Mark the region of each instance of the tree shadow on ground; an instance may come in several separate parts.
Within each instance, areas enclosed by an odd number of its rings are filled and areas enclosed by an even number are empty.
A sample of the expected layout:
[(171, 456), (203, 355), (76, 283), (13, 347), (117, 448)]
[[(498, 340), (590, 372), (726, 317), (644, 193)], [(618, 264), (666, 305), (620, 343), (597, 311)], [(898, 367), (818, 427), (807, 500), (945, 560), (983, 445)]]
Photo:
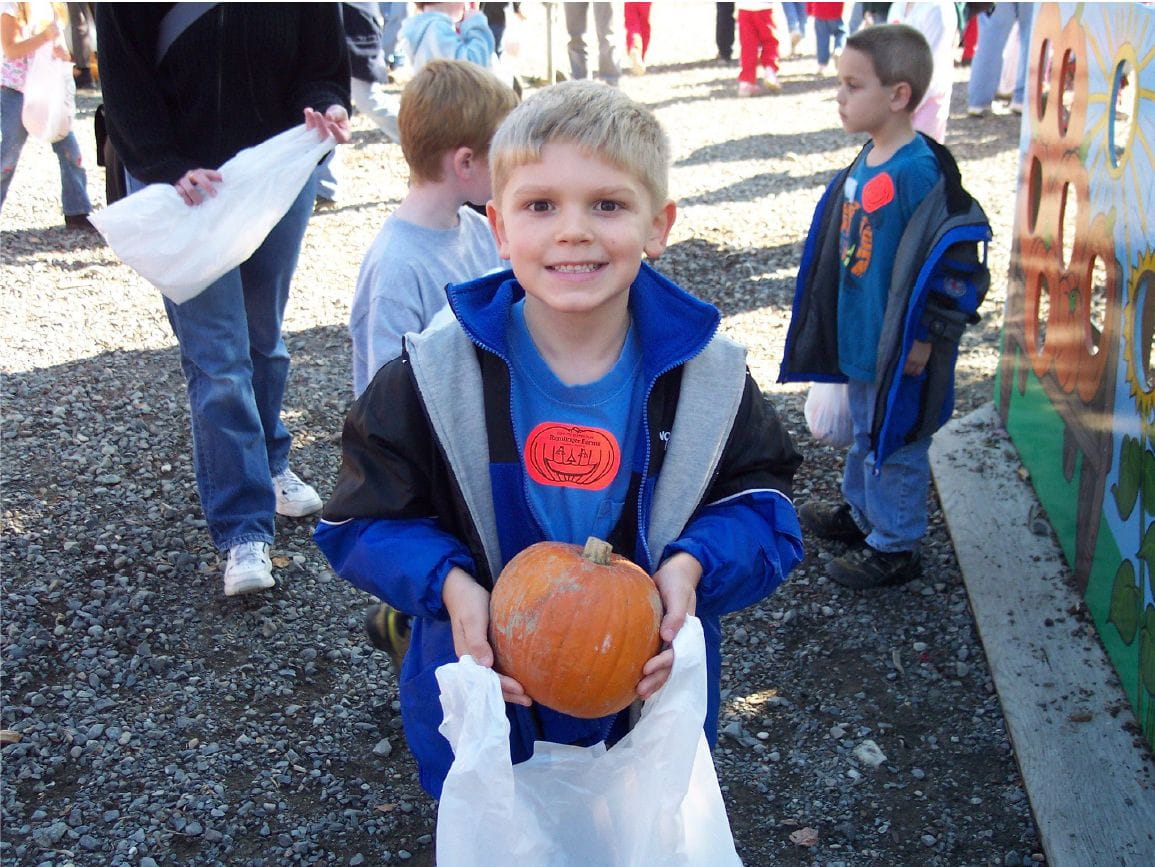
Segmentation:
[(781, 316), (788, 317), (792, 307), (794, 283), (798, 258), (798, 244), (790, 243), (758, 248), (725, 248), (701, 239), (689, 239), (669, 246), (655, 265), (659, 271), (697, 297), (718, 307), (724, 317), (773, 306)]

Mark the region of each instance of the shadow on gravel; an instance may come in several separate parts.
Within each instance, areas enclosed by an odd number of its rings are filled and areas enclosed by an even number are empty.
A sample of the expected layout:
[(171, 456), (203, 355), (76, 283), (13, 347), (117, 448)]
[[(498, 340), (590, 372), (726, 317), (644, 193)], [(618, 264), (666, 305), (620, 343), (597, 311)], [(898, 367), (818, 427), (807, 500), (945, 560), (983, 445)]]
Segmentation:
[(729, 202), (753, 202), (768, 196), (793, 192), (799, 190), (817, 190), (811, 202), (806, 206), (811, 208), (817, 203), (820, 192), (832, 176), (824, 172), (812, 174), (808, 176), (795, 176), (784, 172), (749, 175), (734, 183), (705, 193), (678, 200), (681, 206), (700, 205), (717, 205)]
[[(35, 257), (42, 257), (46, 251), (68, 255), (69, 269), (76, 269), (76, 251), (105, 248), (106, 244), (102, 236), (92, 231), (80, 231), (58, 227), (20, 229), (0, 232), (0, 246), (3, 250), (2, 262), (16, 262)], [(83, 265), (105, 264), (103, 262), (91, 261)]]
[[(787, 153), (805, 155), (827, 153), (831, 148), (831, 142), (836, 136), (825, 130), (817, 134), (803, 135), (784, 133), (752, 135), (714, 143), (698, 149), (673, 164), (678, 167), (713, 164), (717, 163), (749, 160), (754, 153), (768, 158)], [(846, 135), (837, 138), (847, 139)]]
[(670, 245), (656, 265), (660, 271), (696, 296), (718, 307), (723, 316), (731, 316), (745, 311), (776, 307), (783, 317), (788, 317), (791, 309), (798, 249), (793, 242), (758, 248), (725, 248), (700, 239), (691, 239)]

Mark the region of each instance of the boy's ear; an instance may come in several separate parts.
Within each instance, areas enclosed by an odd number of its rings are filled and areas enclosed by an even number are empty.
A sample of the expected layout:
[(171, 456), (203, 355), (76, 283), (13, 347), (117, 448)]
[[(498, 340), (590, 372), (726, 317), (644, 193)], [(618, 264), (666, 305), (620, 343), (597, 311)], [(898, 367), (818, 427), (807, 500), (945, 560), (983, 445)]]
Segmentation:
[(913, 113), (917, 106), (910, 105), (910, 101), (912, 93), (910, 83), (902, 80), (893, 85), (891, 104), (892, 109), (896, 111), (907, 111)]
[(666, 248), (669, 234), (676, 217), (677, 209), (675, 202), (669, 199), (658, 211), (652, 221), (650, 234), (645, 243), (643, 249), (647, 257), (651, 259), (657, 259)]
[(467, 180), (472, 169), (476, 167), (477, 159), (472, 149), (466, 146), (461, 146), (452, 151), (452, 166), (456, 177), (462, 180)]
[(486, 215), (497, 245), (500, 258), (505, 260), (509, 260), (507, 240), (503, 219), (499, 210), (495, 207), (494, 200), (492, 199), (486, 203)]

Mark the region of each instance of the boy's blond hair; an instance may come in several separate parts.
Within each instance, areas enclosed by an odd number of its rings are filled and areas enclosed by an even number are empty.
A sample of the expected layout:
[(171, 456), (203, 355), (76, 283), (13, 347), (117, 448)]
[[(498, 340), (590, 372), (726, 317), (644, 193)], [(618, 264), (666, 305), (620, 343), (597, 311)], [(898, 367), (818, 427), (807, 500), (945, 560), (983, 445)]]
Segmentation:
[(489, 71), (471, 62), (447, 59), (429, 60), (406, 85), (402, 93), (398, 121), (401, 147), (413, 179), (426, 182), (442, 181), (442, 158), (446, 151), (468, 146), (477, 157), (486, 157), (496, 128), (517, 103), (517, 94)]
[(906, 109), (911, 114), (917, 109), (928, 89), (933, 73), (933, 58), (929, 45), (921, 32), (907, 25), (894, 23), (862, 29), (846, 40), (845, 47), (859, 51), (870, 58), (881, 84), (888, 86), (904, 82), (910, 87), (911, 93)]
[(494, 136), (490, 151), (490, 166), (494, 199), (498, 199), (513, 169), (540, 161), (543, 147), (551, 143), (568, 143), (631, 174), (646, 187), (656, 211), (667, 202), (670, 149), (665, 132), (652, 113), (616, 88), (589, 81), (568, 81), (545, 88), (526, 100), (509, 114)]

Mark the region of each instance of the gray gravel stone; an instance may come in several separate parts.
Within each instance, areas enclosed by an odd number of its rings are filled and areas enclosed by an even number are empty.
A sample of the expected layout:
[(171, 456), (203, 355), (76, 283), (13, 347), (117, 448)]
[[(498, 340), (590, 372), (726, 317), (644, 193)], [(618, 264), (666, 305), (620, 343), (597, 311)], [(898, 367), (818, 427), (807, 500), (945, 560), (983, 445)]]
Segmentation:
[[(49, 148), (29, 141), (0, 218), (0, 468), (3, 480), (0, 724), (23, 738), (3, 748), (0, 859), (7, 865), (308, 864), (433, 863), (436, 806), (421, 790), (402, 734), (395, 676), (386, 657), (369, 649), (359, 628), (367, 596), (335, 578), (311, 539), (312, 520), (278, 519), (273, 555), (279, 586), (262, 595), (227, 600), (197, 502), (180, 360), (158, 296), (94, 237), (60, 229), (57, 166)], [(1022, 864), (1041, 849), (940, 509), (932, 492), (925, 580), (889, 593), (854, 594), (828, 582), (822, 567), (842, 546), (807, 539), (807, 559), (777, 594), (724, 620), (722, 734), (714, 757), (739, 852), (747, 865)], [(838, 127), (832, 81), (813, 77), (813, 55), (782, 61), (783, 92), (774, 98), (735, 99), (736, 68), (712, 64), (713, 7), (656, 4), (650, 73), (623, 81), (624, 89), (654, 108), (673, 140), (670, 186), (680, 210), (659, 269), (721, 309), (723, 332), (750, 347), (749, 365), (806, 456), (794, 491), (797, 501), (837, 497), (841, 454), (809, 439), (802, 413), (805, 387), (775, 384), (802, 239), (824, 182), (852, 159), (862, 141)], [(286, 340), (294, 359), (284, 417), (294, 434), (293, 467), (328, 496), (340, 463), (338, 433), (351, 399), (347, 318), (360, 259), (405, 191), (401, 150), (356, 116), (353, 144), (342, 149), (342, 202), (311, 219), (286, 316)], [(948, 138), (968, 183), (994, 221), (993, 284), (983, 322), (965, 335), (958, 413), (989, 400), (996, 365), (1016, 187), (1018, 122), (1007, 114), (965, 119), (965, 71), (958, 71)], [(93, 152), (92, 113), (100, 98), (81, 92), (76, 126), (97, 202), (103, 179)], [(854, 755), (868, 737), (886, 758), (876, 769)], [(816, 847), (797, 847), (788, 836), (802, 826), (820, 832)], [(525, 3), (533, 30), (541, 40), (541, 6)]]

